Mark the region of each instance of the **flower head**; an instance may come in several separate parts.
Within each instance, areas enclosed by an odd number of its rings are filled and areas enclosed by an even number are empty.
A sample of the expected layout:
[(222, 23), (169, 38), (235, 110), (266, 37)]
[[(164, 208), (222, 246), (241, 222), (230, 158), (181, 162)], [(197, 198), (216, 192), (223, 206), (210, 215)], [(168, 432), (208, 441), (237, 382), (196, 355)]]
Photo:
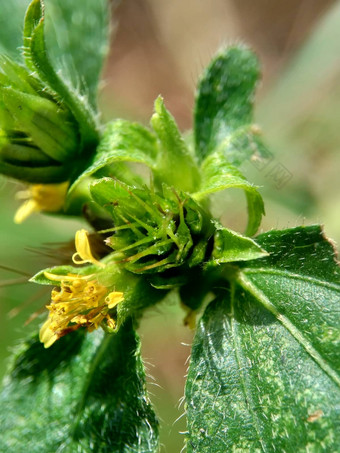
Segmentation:
[(85, 326), (90, 333), (101, 325), (105, 325), (110, 329), (115, 329), (115, 321), (109, 313), (114, 307), (124, 299), (123, 292), (110, 291), (104, 286), (98, 282), (94, 274), (83, 276), (73, 274), (63, 275), (57, 275), (45, 272), (45, 276), (50, 280), (60, 281), (60, 287), (54, 288), (51, 295), (51, 302), (47, 307), (50, 312), (47, 320), (42, 327), (40, 331), (40, 340), (47, 349), (58, 339), (70, 332)]
[[(56, 274), (49, 272), (43, 272), (45, 278), (51, 281), (57, 282), (59, 286), (52, 290), (50, 304), (46, 306), (49, 310), (49, 314), (48, 318), (40, 330), (40, 339), (46, 348), (50, 347), (56, 340), (70, 332), (78, 329), (83, 326), (90, 332), (96, 329), (100, 326), (105, 327), (111, 330), (115, 329), (116, 325), (115, 319), (111, 316), (111, 311), (124, 299), (123, 292), (111, 291), (112, 285), (106, 286), (103, 282), (103, 270), (100, 271), (86, 275), (82, 275), (74, 273), (69, 273), (66, 275)], [(106, 266), (94, 258), (88, 238), (89, 234), (84, 228), (76, 232), (75, 239), (75, 244), (76, 252), (71, 259), (77, 264), (89, 263), (102, 269)]]

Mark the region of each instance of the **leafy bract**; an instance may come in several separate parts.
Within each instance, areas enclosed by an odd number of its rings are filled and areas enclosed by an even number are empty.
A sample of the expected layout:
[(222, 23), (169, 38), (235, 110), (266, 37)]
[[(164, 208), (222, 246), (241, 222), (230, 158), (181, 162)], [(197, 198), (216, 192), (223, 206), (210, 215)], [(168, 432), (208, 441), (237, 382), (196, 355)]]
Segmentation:
[(202, 178), (201, 185), (198, 191), (193, 194), (193, 198), (200, 200), (213, 193), (230, 188), (239, 188), (244, 190), (247, 199), (248, 217), (248, 222), (246, 234), (250, 236), (255, 234), (261, 222), (262, 216), (264, 213), (264, 204), (261, 196), (257, 189), (257, 187), (247, 181), (240, 171), (233, 165), (227, 162), (222, 153), (216, 152), (207, 157), (201, 165), (201, 174)]
[(320, 227), (316, 226), (280, 231), (273, 231), (257, 237), (257, 242), (270, 253), (268, 257), (240, 264), (238, 269), (234, 266), (231, 281), (207, 309), (200, 323), (194, 342), (186, 390), (188, 421), (188, 452), (258, 451), (336, 451), (340, 441), (339, 418), (340, 414), (339, 365), (340, 324), (339, 311), (340, 294), (339, 271), (331, 244), (323, 237)]
[(86, 169), (75, 182), (74, 186), (87, 177), (104, 167), (119, 162), (135, 162), (144, 164), (151, 168), (155, 168), (157, 151), (156, 138), (148, 129), (137, 123), (132, 123), (126, 120), (119, 119), (112, 122), (107, 125), (95, 154), (87, 164)]
[(156, 176), (158, 176), (161, 182), (175, 187), (180, 190), (190, 192), (194, 192), (199, 182), (199, 175), (197, 166), (178, 128), (174, 118), (165, 107), (162, 98), (158, 97), (155, 102), (155, 112), (151, 119), (151, 124), (159, 140), (159, 150), (157, 162)]
[(126, 269), (137, 274), (146, 273), (159, 273), (171, 268), (179, 267), (185, 265), (192, 267), (202, 264), (205, 258), (209, 240), (213, 236), (214, 228), (208, 214), (187, 194), (178, 191), (163, 184), (162, 191), (156, 192), (153, 187), (149, 188), (145, 186), (139, 189), (125, 184), (112, 178), (103, 178), (92, 183), (90, 187), (91, 194), (95, 202), (109, 212), (115, 226), (111, 230), (113, 234), (105, 241), (114, 251), (113, 257)]
[(132, 328), (131, 321), (127, 321), (116, 334), (106, 336), (98, 332), (84, 337), (82, 332), (77, 331), (62, 338), (47, 351), (36, 337), (27, 343), (24, 351), (17, 356), (11, 373), (7, 378), (1, 398), (1, 418), (2, 435), (0, 441), (0, 451), (15, 451), (16, 453), (57, 451), (70, 453), (75, 451), (88, 452), (128, 452), (149, 453), (158, 451), (158, 424), (147, 396), (145, 388), (145, 374), (140, 355), (140, 345), (139, 340)]
[(210, 154), (218, 150), (223, 154), (229, 163), (240, 165), (245, 159), (249, 159), (254, 155), (260, 157), (264, 149), (257, 128), (252, 126), (253, 116), (253, 105), (256, 85), (260, 72), (258, 60), (252, 51), (244, 46), (232, 46), (222, 50), (205, 70), (199, 84), (196, 99), (194, 123), (195, 144), (198, 158), (202, 160)]
[(256, 259), (268, 255), (268, 253), (259, 246), (256, 242), (233, 231), (223, 227), (215, 221), (216, 231), (214, 241), (214, 246), (212, 254), (212, 263), (217, 264), (224, 263), (228, 263), (236, 261), (246, 261)]

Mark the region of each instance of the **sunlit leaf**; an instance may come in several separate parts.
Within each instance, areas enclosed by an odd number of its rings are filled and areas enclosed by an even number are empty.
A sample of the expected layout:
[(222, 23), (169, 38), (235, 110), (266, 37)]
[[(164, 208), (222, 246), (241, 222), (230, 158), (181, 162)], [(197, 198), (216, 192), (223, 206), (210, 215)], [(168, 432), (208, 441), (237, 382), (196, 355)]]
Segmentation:
[(202, 160), (213, 152), (220, 151), (229, 163), (239, 166), (245, 159), (249, 159), (253, 156), (261, 156), (264, 148), (257, 128), (253, 126), (253, 107), (255, 91), (260, 72), (258, 60), (253, 52), (244, 46), (232, 46), (222, 50), (212, 61), (203, 74), (198, 86), (195, 109), (194, 122), (194, 132), (197, 157)]
[(269, 257), (242, 264), (236, 273), (230, 287), (221, 288), (220, 294), (208, 308), (200, 323), (194, 342), (186, 390), (188, 421), (188, 452), (263, 451), (337, 451), (339, 443), (340, 392), (339, 361), (340, 327), (339, 307), (340, 297), (339, 268), (335, 260), (332, 247), (323, 236), (319, 227), (300, 227), (292, 230), (269, 232), (258, 237), (257, 242), (270, 253)]

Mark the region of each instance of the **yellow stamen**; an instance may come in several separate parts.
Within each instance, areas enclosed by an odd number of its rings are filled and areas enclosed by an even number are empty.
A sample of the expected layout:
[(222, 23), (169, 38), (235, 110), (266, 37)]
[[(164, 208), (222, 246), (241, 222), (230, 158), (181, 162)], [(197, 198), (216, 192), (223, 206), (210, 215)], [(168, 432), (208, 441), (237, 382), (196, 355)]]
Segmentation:
[(40, 184), (32, 185), (26, 190), (20, 191), (16, 194), (16, 198), (19, 199), (25, 200), (23, 204), (17, 210), (14, 218), (14, 222), (20, 224), (32, 214), (36, 212), (55, 212), (60, 211), (63, 207), (69, 183), (65, 182), (60, 184)]
[(88, 237), (88, 233), (85, 229), (77, 230), (75, 237), (75, 241), (76, 253), (72, 257), (73, 263), (78, 264), (91, 263), (103, 268), (105, 265), (93, 257)]
[(72, 274), (64, 275), (57, 275), (45, 272), (45, 275), (48, 279), (61, 282), (60, 288), (56, 288), (52, 291), (50, 304), (46, 306), (50, 311), (49, 316), (40, 331), (40, 341), (44, 343), (45, 348), (49, 347), (57, 340), (68, 333), (82, 327), (86, 327), (89, 332), (98, 328), (103, 322), (111, 329), (115, 329), (116, 322), (108, 312), (124, 299), (123, 293), (114, 291), (108, 293), (108, 289), (102, 285), (95, 279), (93, 274), (85, 276)]

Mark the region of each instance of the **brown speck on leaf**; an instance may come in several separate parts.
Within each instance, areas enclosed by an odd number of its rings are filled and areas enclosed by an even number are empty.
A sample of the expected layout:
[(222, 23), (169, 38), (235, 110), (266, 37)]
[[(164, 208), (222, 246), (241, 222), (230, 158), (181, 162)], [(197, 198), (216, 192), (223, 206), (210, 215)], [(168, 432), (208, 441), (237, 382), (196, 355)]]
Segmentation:
[(312, 423), (316, 421), (324, 415), (323, 411), (321, 410), (316, 410), (315, 412), (308, 416), (307, 421), (308, 422)]

